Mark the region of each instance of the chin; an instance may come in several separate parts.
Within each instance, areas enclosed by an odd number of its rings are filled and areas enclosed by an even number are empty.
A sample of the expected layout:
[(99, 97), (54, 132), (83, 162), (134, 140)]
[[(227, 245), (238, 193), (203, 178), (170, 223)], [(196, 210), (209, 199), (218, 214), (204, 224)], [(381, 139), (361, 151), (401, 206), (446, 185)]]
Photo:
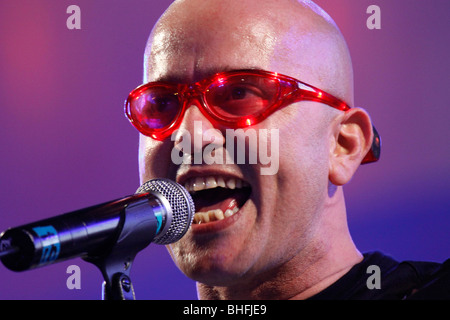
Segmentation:
[[(169, 251), (177, 267), (189, 278), (198, 282), (211, 286), (227, 286), (235, 284), (242, 281), (242, 277), (249, 269), (251, 262), (246, 260), (235, 254), (238, 251), (230, 250), (226, 252), (218, 248), (211, 248), (207, 250), (193, 249), (194, 250), (183, 249), (182, 243), (178, 243), (174, 246), (172, 245)], [(248, 253), (246, 256), (249, 257)]]

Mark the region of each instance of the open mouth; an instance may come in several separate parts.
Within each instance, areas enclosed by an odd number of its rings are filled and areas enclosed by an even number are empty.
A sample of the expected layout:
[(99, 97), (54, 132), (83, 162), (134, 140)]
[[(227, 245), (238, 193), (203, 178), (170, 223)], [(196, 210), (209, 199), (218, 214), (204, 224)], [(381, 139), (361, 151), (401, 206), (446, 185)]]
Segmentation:
[(190, 192), (194, 202), (196, 210), (192, 224), (203, 224), (223, 220), (232, 216), (239, 211), (239, 210), (249, 198), (251, 193), (251, 186), (246, 182), (237, 178), (227, 178), (220, 176), (209, 176), (205, 177), (197, 177), (187, 180), (184, 184), (185, 188)]

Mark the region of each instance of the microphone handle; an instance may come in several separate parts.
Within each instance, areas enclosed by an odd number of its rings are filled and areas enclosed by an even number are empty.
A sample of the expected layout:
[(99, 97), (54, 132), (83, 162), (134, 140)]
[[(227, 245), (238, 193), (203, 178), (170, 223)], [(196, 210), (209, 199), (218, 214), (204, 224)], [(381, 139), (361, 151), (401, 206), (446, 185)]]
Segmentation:
[[(0, 247), (15, 248), (17, 250), (6, 250), (6, 253), (0, 255), (2, 263), (9, 269), (15, 271), (21, 271), (31, 269), (71, 258), (101, 255), (114, 245), (124, 224), (126, 209), (142, 205), (149, 206), (156, 211), (160, 211), (164, 208), (159, 199), (150, 193), (132, 195), (127, 197), (86, 208), (7, 230), (0, 237)], [(155, 225), (152, 230), (155, 234), (149, 234), (149, 237), (154, 237), (159, 227), (160, 221), (150, 214), (150, 223)]]

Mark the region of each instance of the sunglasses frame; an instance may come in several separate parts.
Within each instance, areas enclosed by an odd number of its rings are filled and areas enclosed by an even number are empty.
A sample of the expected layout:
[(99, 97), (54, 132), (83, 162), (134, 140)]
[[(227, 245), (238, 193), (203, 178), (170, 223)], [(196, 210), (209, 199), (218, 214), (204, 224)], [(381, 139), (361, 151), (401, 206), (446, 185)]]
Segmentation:
[[(180, 125), (186, 111), (193, 103), (194, 98), (197, 102), (196, 105), (205, 117), (215, 125), (220, 125), (235, 129), (248, 127), (264, 120), (274, 112), (290, 104), (301, 101), (316, 101), (345, 112), (351, 108), (348, 104), (332, 95), (318, 88), (291, 77), (277, 73), (263, 70), (246, 69), (221, 72), (192, 84), (183, 84), (159, 81), (144, 84), (131, 91), (125, 103), (125, 115), (131, 123), (139, 132), (156, 140), (162, 141), (173, 133)], [(208, 88), (214, 85), (219, 85), (231, 77), (238, 76), (253, 76), (276, 81), (278, 91), (270, 106), (252, 115), (237, 117), (226, 117), (215, 111), (207, 102)], [(150, 87), (158, 87), (172, 90), (178, 98), (181, 107), (172, 122), (163, 128), (149, 130), (141, 124), (134, 114), (133, 102), (142, 96)], [(363, 160), (362, 164), (378, 161), (380, 157), (381, 140), (377, 130), (373, 126), (374, 137), (371, 149)]]

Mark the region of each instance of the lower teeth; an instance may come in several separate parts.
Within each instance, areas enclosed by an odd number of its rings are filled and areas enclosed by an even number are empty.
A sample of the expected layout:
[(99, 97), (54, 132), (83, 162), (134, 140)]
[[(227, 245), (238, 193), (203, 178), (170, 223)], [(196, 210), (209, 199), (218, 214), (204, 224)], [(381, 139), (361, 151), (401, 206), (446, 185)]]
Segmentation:
[(205, 223), (222, 220), (231, 216), (236, 213), (240, 209), (236, 206), (232, 207), (234, 208), (228, 209), (224, 212), (220, 209), (210, 210), (206, 212), (199, 212), (195, 213), (193, 221), (194, 224), (198, 224)]

